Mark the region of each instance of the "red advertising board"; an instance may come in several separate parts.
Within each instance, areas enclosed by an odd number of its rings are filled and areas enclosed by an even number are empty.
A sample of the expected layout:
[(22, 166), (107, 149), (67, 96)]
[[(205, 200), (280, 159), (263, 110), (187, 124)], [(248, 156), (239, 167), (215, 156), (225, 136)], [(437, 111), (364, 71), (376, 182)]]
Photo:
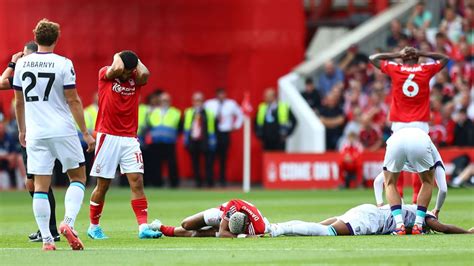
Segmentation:
[[(322, 154), (302, 154), (280, 153), (265, 153), (263, 157), (263, 184), (266, 189), (329, 189), (336, 188), (341, 184), (340, 180), (341, 172), (339, 166), (341, 155), (336, 152), (327, 152)], [(361, 156), (361, 161), (362, 173), (364, 180), (372, 180), (382, 171), (382, 167), (384, 155), (384, 150), (373, 152), (364, 152)], [(468, 155), (474, 163), (474, 149), (470, 148), (462, 149), (458, 148), (442, 149), (439, 151), (445, 163), (446, 171), (448, 177), (452, 172), (454, 168), (451, 162), (454, 158), (463, 155)], [(412, 183), (405, 181), (405, 185)]]

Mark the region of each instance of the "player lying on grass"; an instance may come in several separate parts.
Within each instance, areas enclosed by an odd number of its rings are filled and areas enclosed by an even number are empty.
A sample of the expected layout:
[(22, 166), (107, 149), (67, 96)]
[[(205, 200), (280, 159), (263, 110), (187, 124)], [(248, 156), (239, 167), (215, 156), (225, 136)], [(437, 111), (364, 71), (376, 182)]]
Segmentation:
[[(184, 219), (179, 227), (168, 226), (164, 225), (158, 220), (153, 221), (149, 226), (154, 230), (161, 231), (165, 236), (172, 237), (225, 237), (229, 238), (236, 237), (249, 237), (267, 234), (271, 224), (268, 221), (254, 205), (246, 201), (238, 199), (234, 199), (222, 204), (218, 207), (209, 209), (198, 213)], [(229, 226), (230, 221), (234, 219), (240, 220), (244, 215), (246, 218), (245, 228), (239, 228), (239, 233), (235, 233), (235, 229)]]
[[(272, 224), (270, 236), (275, 237), (283, 235), (292, 236), (326, 236), (349, 235), (378, 235), (389, 234), (393, 232), (396, 226), (396, 222), (391, 214), (391, 210), (389, 206), (377, 207), (371, 204), (362, 204), (349, 210), (341, 216), (329, 218), (319, 223), (300, 221), (296, 220), (282, 223)], [(437, 219), (431, 212), (427, 212), (423, 226), (424, 232), (439, 232), (447, 234), (465, 234), (474, 233), (474, 228), (467, 230), (458, 227), (454, 225), (444, 224)], [(411, 233), (411, 227), (415, 224), (417, 205), (403, 205), (402, 210), (404, 222), (407, 226), (408, 233)]]

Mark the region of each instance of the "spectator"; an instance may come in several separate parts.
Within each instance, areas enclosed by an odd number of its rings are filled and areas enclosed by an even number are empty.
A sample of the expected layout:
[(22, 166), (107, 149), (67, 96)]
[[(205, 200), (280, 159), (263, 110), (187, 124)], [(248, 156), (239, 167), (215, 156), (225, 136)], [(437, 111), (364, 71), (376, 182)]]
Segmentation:
[(345, 82), (344, 81), (344, 75), (343, 71), (336, 66), (335, 65), (333, 61), (327, 61), (324, 67), (324, 71), (319, 77), (319, 83), (318, 88), (320, 91), (322, 96), (325, 97), (328, 93), (336, 84)]
[(361, 120), (361, 126), (362, 126), (359, 134), (359, 138), (361, 143), (365, 150), (370, 151), (375, 151), (381, 148), (383, 143), (382, 137), (382, 133), (379, 126), (373, 124), (372, 121), (371, 117), (367, 115), (364, 115)]
[(402, 28), (402, 26), (399, 20), (395, 19), (391, 21), (390, 28), (390, 33), (386, 40), (386, 46), (390, 49), (397, 47), (399, 42), (401, 38), (407, 39), (407, 36), (403, 33)]
[(333, 93), (329, 93), (325, 98), (320, 113), (320, 117), (321, 121), (326, 128), (325, 135), (326, 133), (326, 150), (335, 150), (339, 139), (342, 135), (344, 127), (345, 121), (344, 113), (340, 105), (338, 96)]
[(15, 161), (16, 157), (15, 149), (16, 145), (14, 139), (11, 135), (6, 132), (5, 122), (1, 120), (0, 125), (0, 174), (1, 174), (0, 178), (5, 178), (7, 175), (10, 180), (10, 186), (15, 188), (16, 184), (15, 167)]
[(407, 26), (410, 31), (412, 34), (417, 30), (425, 30), (430, 27), (432, 19), (432, 15), (430, 11), (426, 10), (424, 1), (420, 0), (415, 7), (408, 21)]
[(276, 91), (272, 88), (267, 88), (264, 93), (264, 101), (259, 105), (256, 118), (256, 136), (262, 141), (264, 151), (284, 151), (286, 146), (286, 139), (291, 135), (295, 128), (297, 122), (288, 105), (285, 103), (278, 101), (276, 95)]
[(205, 173), (207, 185), (209, 187), (214, 187), (213, 172), (213, 158), (216, 146), (215, 125), (215, 115), (204, 107), (204, 95), (199, 92), (193, 94), (192, 98), (193, 106), (187, 109), (184, 114), (184, 138), (185, 146), (188, 150), (190, 154), (192, 162), (195, 181), (197, 187), (201, 187), (202, 185), (200, 161), (202, 156), (205, 158)]
[(339, 151), (341, 156), (339, 167), (342, 180), (340, 181), (344, 182), (344, 188), (350, 188), (351, 182), (357, 180), (355, 179), (362, 180), (362, 166), (360, 161), (360, 157), (363, 150), (362, 144), (358, 141), (358, 136), (356, 132), (349, 132), (346, 140), (342, 142), (341, 147)]
[(314, 83), (312, 78), (307, 78), (305, 82), (305, 90), (302, 92), (302, 96), (306, 101), (312, 110), (317, 113), (321, 106), (321, 98), (320, 94), (315, 88)]
[(360, 111), (360, 108), (364, 108), (367, 104), (368, 100), (368, 97), (364, 94), (362, 92), (362, 83), (356, 80), (352, 80), (350, 81), (349, 82), (349, 87), (344, 96), (345, 98), (343, 110), (348, 119), (348, 120), (352, 120), (354, 115), (353, 113), (356, 109), (357, 107)]
[(464, 146), (474, 146), (474, 125), (472, 121), (467, 117), (466, 109), (461, 109), (457, 114), (455, 130), (454, 131), (454, 145), (463, 147)]
[(226, 175), (226, 163), (228, 159), (228, 152), (230, 145), (230, 133), (241, 128), (243, 121), (243, 113), (239, 105), (233, 100), (228, 98), (225, 90), (221, 88), (216, 90), (216, 98), (205, 101), (205, 108), (216, 115), (217, 146), (216, 151), (216, 156), (219, 157), (219, 178), (221, 186), (226, 186), (227, 182)]
[(147, 125), (148, 129), (147, 136), (147, 155), (154, 160), (150, 161), (148, 168), (149, 172), (146, 179), (150, 178), (151, 184), (159, 187), (163, 186), (162, 173), (162, 164), (166, 161), (168, 165), (169, 180), (171, 188), (177, 188), (179, 185), (177, 161), (176, 148), (176, 144), (180, 127), (181, 111), (171, 105), (171, 96), (167, 93), (160, 93), (162, 94), (157, 94), (159, 98), (159, 104), (157, 107), (155, 100), (149, 101), (152, 108), (147, 118)]
[(444, 19), (442, 20), (438, 31), (446, 35), (451, 42), (457, 43), (459, 40), (463, 32), (462, 28), (463, 26), (463, 20), (461, 16), (457, 15), (453, 7), (446, 7), (444, 10)]

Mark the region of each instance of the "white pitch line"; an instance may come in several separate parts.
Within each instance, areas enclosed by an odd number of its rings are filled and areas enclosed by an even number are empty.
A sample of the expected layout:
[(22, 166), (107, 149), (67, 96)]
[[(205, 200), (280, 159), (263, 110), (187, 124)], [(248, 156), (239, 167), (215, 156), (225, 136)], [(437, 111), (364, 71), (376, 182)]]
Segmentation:
[[(254, 251), (326, 251), (334, 252), (343, 251), (363, 251), (386, 252), (390, 251), (411, 252), (437, 252), (446, 251), (446, 249), (440, 248), (412, 248), (414, 249), (406, 248), (364, 248), (346, 249), (324, 248), (255, 248), (132, 248), (134, 247), (126, 248), (87, 248), (84, 250), (99, 251), (105, 251), (103, 250), (112, 251), (249, 251), (247, 252)], [(40, 250), (40, 248), (0, 248), (0, 251), (10, 251), (33, 250)], [(461, 249), (457, 248), (457, 249), (448, 251), (451, 252), (474, 252), (474, 250), (467, 248)], [(60, 249), (67, 250), (67, 248), (58, 248)]]

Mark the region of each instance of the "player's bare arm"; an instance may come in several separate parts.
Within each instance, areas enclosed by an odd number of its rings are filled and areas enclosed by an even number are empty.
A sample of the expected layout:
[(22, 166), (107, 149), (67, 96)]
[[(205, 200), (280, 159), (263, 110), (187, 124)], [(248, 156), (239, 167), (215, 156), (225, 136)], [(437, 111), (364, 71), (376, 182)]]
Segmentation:
[(431, 58), (435, 60), (439, 60), (443, 68), (449, 61), (449, 57), (443, 54), (439, 53), (433, 52), (417, 51), (418, 56)]
[(406, 53), (407, 49), (408, 48), (404, 48), (403, 50), (399, 52), (389, 53), (380, 53), (374, 54), (369, 57), (369, 61), (376, 67), (380, 69), (381, 68), (380, 63), (381, 60), (388, 60), (400, 58), (404, 57)]
[(120, 76), (121, 76), (125, 69), (124, 63), (123, 62), (121, 58), (119, 53), (116, 53), (113, 58), (113, 62), (111, 66), (109, 66), (106, 72), (106, 78), (110, 80), (114, 79)]
[(15, 90), (15, 102), (16, 100), (15, 107), (15, 111), (19, 133), (19, 138), (20, 144), (24, 147), (26, 147), (26, 142), (25, 138), (26, 134), (25, 113), (24, 99), (23, 95), (23, 91), (21, 91)]
[(231, 232), (230, 233), (229, 225), (229, 221), (222, 219), (221, 224), (220, 222), (219, 233), (219, 237), (224, 238), (233, 238), (237, 237), (236, 235)]
[(23, 52), (19, 52), (17, 53), (16, 53), (12, 56), (11, 61), (9, 65), (4, 71), (1, 76), (0, 81), (0, 90), (7, 90), (11, 88), (11, 85), (9, 79), (13, 74), (15, 65), (18, 59), (22, 57), (23, 56)]
[(78, 94), (76, 89), (66, 89), (64, 93), (66, 100), (70, 108), (72, 114), (80, 130), (83, 135), (84, 141), (88, 144), (87, 152), (92, 152), (95, 147), (95, 141), (93, 137), (89, 133), (86, 127), (84, 117), (84, 113), (83, 109), (82, 102)]
[(146, 66), (140, 61), (142, 60), (138, 60), (138, 64), (136, 68), (136, 73), (137, 73), (136, 77), (136, 81), (137, 85), (145, 85), (147, 82), (150, 75), (150, 73)]
[(441, 223), (440, 221), (432, 217), (428, 217), (425, 221), (427, 226), (431, 228), (432, 230), (446, 234), (473, 234), (474, 232), (472, 229), (468, 230), (458, 227), (454, 225), (446, 224)]

